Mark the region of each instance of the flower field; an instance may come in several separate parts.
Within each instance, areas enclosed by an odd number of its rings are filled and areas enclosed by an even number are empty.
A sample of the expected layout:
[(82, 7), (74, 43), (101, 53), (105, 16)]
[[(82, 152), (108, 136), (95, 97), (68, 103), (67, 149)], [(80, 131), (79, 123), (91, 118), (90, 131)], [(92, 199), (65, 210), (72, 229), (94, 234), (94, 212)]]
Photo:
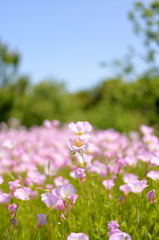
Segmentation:
[(152, 128), (144, 125), (141, 126), (138, 133), (133, 131), (126, 134), (122, 134), (112, 129), (98, 130), (92, 127), (90, 123), (85, 122), (70, 123), (62, 127), (57, 120), (51, 121), (45, 120), (42, 126), (32, 126), (29, 130), (22, 126), (15, 128), (10, 128), (5, 125), (1, 124), (0, 129), (0, 220), (0, 239), (17, 240), (90, 240), (155, 240), (159, 239), (159, 208), (158, 204), (159, 198), (159, 140)]

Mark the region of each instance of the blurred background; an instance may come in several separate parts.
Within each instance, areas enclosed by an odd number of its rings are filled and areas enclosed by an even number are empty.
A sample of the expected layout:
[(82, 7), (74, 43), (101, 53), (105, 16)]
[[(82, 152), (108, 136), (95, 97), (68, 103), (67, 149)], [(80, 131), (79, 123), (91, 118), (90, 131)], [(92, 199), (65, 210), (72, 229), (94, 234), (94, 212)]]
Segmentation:
[(1, 1), (0, 28), (0, 122), (10, 123), (11, 119), (18, 118), (21, 124), (29, 127), (35, 124), (40, 126), (45, 119), (51, 120), (56, 119), (63, 123), (81, 121), (88, 121), (99, 129), (113, 128), (121, 132), (126, 132), (132, 130), (138, 131), (141, 124), (152, 126), (159, 132), (159, 32), (159, 0), (145, 0), (139, 1), (129, 0), (82, 0), (78, 1), (70, 0), (22, 1), (17, 0), (13, 1)]

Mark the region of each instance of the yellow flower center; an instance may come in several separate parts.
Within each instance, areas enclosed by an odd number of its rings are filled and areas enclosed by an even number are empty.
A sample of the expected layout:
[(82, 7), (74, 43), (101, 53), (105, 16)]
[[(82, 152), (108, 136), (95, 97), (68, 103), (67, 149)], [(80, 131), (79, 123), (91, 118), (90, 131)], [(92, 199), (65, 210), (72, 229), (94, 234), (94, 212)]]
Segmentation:
[(81, 141), (77, 139), (76, 141), (75, 139), (75, 143), (77, 147), (80, 147), (84, 144), (83, 141)]
[(82, 132), (77, 132), (76, 135), (82, 135), (84, 133)]

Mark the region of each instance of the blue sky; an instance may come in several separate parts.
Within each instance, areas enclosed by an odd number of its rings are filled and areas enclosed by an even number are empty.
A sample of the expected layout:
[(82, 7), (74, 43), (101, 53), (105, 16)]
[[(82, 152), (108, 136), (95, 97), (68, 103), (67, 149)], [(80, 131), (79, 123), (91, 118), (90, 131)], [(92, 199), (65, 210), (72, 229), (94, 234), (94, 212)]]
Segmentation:
[[(127, 52), (128, 46), (133, 45), (136, 49), (141, 48), (141, 42), (139, 38), (134, 35), (131, 22), (128, 19), (127, 14), (132, 8), (134, 0), (44, 0), (27, 0), (0, 1), (1, 10), (0, 13), (0, 38), (4, 43), (8, 44), (9, 48), (19, 52), (21, 56), (21, 61), (19, 69), (19, 73), (25, 74), (29, 75), (33, 83), (46, 79), (52, 78), (66, 83), (66, 86), (69, 91), (77, 91), (83, 89), (87, 89), (97, 85), (103, 79), (110, 75), (110, 71), (100, 66), (100, 62), (105, 61), (109, 62), (114, 59), (121, 59)], [(148, 0), (141, 1), (147, 4)]]

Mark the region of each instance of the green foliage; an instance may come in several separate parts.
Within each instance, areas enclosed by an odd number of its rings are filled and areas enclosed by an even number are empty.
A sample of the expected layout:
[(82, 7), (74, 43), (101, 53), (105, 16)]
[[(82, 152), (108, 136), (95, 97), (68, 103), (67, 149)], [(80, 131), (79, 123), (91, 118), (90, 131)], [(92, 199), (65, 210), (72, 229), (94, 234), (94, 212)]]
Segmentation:
[(110, 128), (114, 128), (119, 131), (124, 131), (137, 130), (141, 124), (145, 124), (153, 126), (158, 130), (159, 128), (158, 120), (159, 114), (159, 79), (139, 79), (138, 81), (127, 83), (121, 80), (115, 79), (104, 81), (96, 87), (88, 91), (78, 92), (70, 95), (66, 90), (63, 84), (53, 81), (45, 81), (33, 86), (30, 85), (27, 77), (21, 77), (17, 83), (9, 86), (0, 90), (0, 96), (1, 100), (0, 105), (0, 121), (7, 121), (12, 117), (20, 119), (21, 123), (26, 126), (29, 127), (34, 124), (41, 125), (45, 119), (51, 120), (56, 119), (60, 120), (63, 123), (73, 121), (75, 122), (79, 120), (83, 121), (86, 120), (91, 122), (95, 126), (102, 129)]
[(15, 74), (17, 68), (20, 60), (20, 55), (16, 52), (10, 51), (7, 45), (3, 44), (0, 40), (0, 87), (4, 87), (7, 86), (8, 83), (10, 83), (12, 78), (13, 78), (13, 74)]
[(142, 62), (144, 59), (144, 61), (147, 65), (147, 69), (144, 73), (151, 78), (152, 78), (159, 75), (158, 66), (158, 57), (159, 37), (159, 33), (158, 29), (159, 25), (159, 1), (157, 0), (153, 0), (147, 5), (141, 2), (135, 2), (132, 11), (129, 12), (129, 18), (133, 24), (134, 32), (138, 35), (140, 36), (144, 43), (145, 48), (145, 52), (143, 57), (142, 55)]

